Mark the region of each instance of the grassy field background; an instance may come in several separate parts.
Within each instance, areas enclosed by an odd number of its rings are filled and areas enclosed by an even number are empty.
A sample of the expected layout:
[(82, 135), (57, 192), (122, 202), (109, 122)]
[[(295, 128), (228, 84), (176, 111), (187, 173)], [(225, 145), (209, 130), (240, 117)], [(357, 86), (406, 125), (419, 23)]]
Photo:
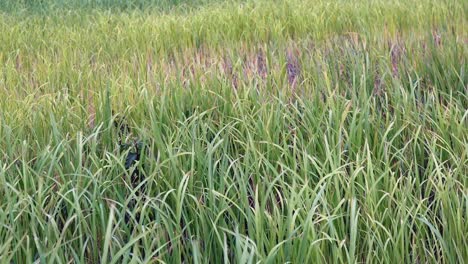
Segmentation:
[[(9, 1), (0, 2), (0, 263), (9, 263), (313, 263), (463, 263), (468, 261), (468, 152), (467, 1), (456, 0), (384, 1), (380, 0), (336, 1), (230, 1), (210, 0), (188, 1), (73, 1), (69, 0)], [(139, 160), (132, 166), (128, 162), (132, 158)]]

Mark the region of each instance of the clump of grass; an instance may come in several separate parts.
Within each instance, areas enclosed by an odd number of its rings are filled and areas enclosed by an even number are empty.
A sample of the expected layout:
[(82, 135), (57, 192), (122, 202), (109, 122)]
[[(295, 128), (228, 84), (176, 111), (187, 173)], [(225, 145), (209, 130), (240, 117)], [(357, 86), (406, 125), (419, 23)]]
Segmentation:
[(8, 263), (60, 262), (123, 263), (190, 262), (237, 263), (322, 263), (393, 262), (464, 263), (468, 258), (467, 243), (468, 223), (467, 108), (466, 42), (464, 1), (442, 1), (368, 2), (292, 1), (228, 2), (170, 9), (169, 4), (153, 9), (113, 9), (110, 2), (95, 10), (85, 5), (73, 10), (62, 2), (46, 1), (40, 12), (25, 1), (0, 15), (0, 94), (0, 261)]

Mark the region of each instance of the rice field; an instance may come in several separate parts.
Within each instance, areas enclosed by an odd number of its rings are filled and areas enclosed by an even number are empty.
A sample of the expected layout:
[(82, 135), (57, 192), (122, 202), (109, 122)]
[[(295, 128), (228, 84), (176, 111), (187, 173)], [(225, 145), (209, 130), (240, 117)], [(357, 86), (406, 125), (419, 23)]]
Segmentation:
[(105, 0), (5, 0), (0, 2), (0, 263), (468, 263), (468, 30), (468, 2), (460, 0), (355, 0), (258, 0), (235, 1), (209, 0), (115, 1)]

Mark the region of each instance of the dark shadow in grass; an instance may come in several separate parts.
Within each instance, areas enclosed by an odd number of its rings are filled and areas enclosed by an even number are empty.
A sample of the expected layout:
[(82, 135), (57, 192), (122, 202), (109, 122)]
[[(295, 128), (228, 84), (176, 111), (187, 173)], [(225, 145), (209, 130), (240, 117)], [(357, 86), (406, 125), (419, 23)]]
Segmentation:
[[(128, 139), (133, 135), (130, 127), (126, 121), (125, 117), (116, 117), (113, 123), (117, 131), (119, 148), (121, 153), (126, 155), (124, 165), (127, 172), (130, 176), (130, 184), (131, 188), (136, 190), (135, 193), (136, 196), (141, 196), (145, 194), (146, 188), (144, 167), (145, 169), (145, 162), (148, 162), (148, 159), (145, 159), (149, 153), (148, 149), (144, 142), (140, 139)], [(125, 223), (130, 226), (132, 221), (139, 222), (140, 218), (140, 214), (136, 213), (133, 218), (127, 211), (125, 214)], [(133, 212), (137, 202), (133, 197), (129, 202), (128, 209)], [(126, 174), (121, 177), (126, 178)]]

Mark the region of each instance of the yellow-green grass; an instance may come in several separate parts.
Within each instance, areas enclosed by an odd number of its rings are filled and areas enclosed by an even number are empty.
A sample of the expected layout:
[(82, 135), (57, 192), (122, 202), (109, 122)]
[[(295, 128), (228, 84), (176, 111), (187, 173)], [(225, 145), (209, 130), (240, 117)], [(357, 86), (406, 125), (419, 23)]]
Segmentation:
[[(140, 263), (222, 263), (324, 263), (417, 263), (462, 263), (468, 260), (467, 118), (468, 114), (466, 2), (453, 0), (441, 1), (265, 1), (131, 2), (46, 0), (16, 2), (7, 0), (0, 5), (0, 134), (0, 263), (70, 263)], [(123, 151), (123, 143), (139, 142), (146, 147), (136, 167), (126, 170), (126, 159), (132, 150)], [(124, 122), (132, 130), (122, 138), (114, 124)], [(130, 175), (138, 168), (145, 181), (135, 183)]]

